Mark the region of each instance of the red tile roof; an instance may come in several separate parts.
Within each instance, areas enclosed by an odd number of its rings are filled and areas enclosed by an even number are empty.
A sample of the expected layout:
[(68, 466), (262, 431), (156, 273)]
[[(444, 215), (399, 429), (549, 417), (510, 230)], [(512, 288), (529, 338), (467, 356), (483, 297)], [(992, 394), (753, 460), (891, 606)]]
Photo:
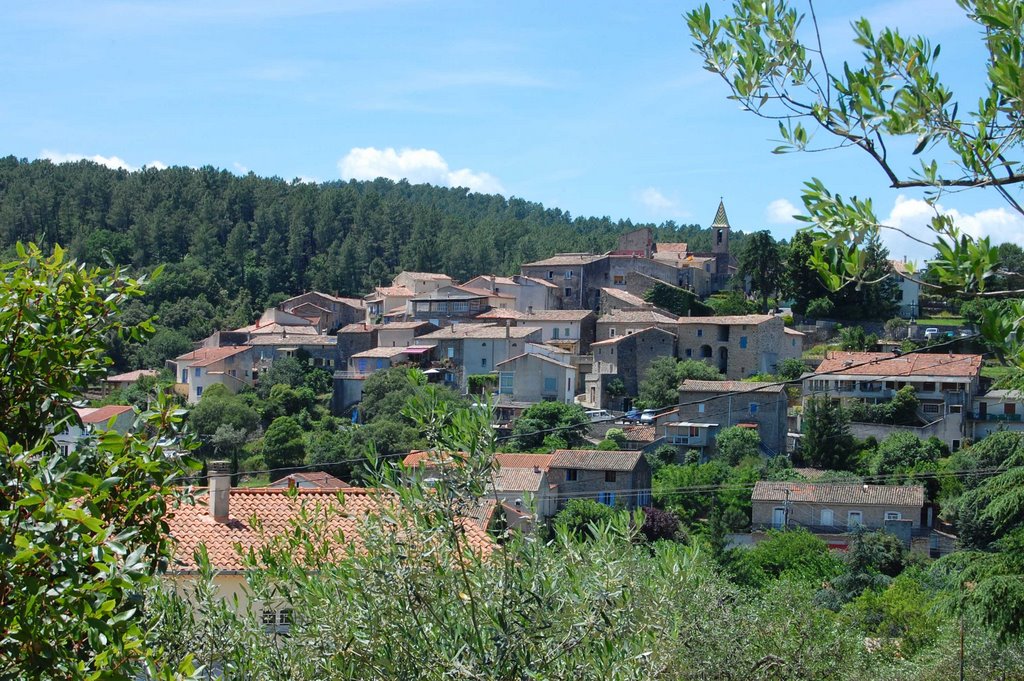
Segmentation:
[(743, 393), (748, 392), (779, 393), (786, 389), (784, 385), (766, 382), (742, 381), (725, 380), (721, 381), (713, 381), (686, 379), (680, 385), (680, 392), (701, 392), (724, 393), (730, 392)]
[(222, 346), (218, 347), (203, 347), (184, 354), (176, 358), (176, 361), (183, 362), (190, 362), (190, 367), (201, 367), (210, 365), (231, 356), (250, 351), (252, 348), (248, 346)]
[(336, 490), (351, 487), (348, 483), (328, 473), (320, 471), (294, 473), (267, 486), (271, 488), (289, 488), (294, 482), (294, 485), (303, 488), (311, 488)]
[(642, 454), (640, 451), (612, 451), (590, 450), (556, 450), (552, 455), (551, 468), (560, 468), (592, 470), (631, 471), (636, 467)]
[(631, 425), (623, 428), (627, 441), (650, 443), (657, 439), (656, 428), (651, 425)]
[(154, 377), (159, 374), (159, 370), (142, 369), (144, 370), (136, 370), (111, 376), (106, 379), (107, 382), (112, 383), (132, 383), (137, 381), (143, 377)]
[(893, 353), (847, 352), (834, 351), (827, 354), (826, 358), (819, 366), (815, 374), (833, 374), (867, 376), (904, 376), (973, 377), (979, 374), (983, 356), (974, 354), (937, 354), (911, 353), (900, 356)]
[(134, 411), (134, 407), (127, 405), (108, 405), (97, 408), (75, 408), (84, 425), (101, 425), (105, 424), (111, 419), (125, 413)]
[(775, 318), (775, 315), (765, 314), (754, 314), (752, 315), (734, 315), (712, 316), (698, 316), (680, 317), (678, 321), (680, 324), (731, 325), (758, 325), (769, 321)]
[[(349, 543), (361, 544), (361, 525), (367, 516), (380, 510), (382, 505), (388, 503), (388, 497), (376, 494), (374, 490), (349, 488), (339, 491), (300, 489), (293, 496), (286, 489), (266, 488), (234, 488), (229, 493), (230, 520), (224, 523), (215, 521), (208, 512), (206, 493), (196, 494), (195, 503), (186, 503), (170, 511), (167, 519), (170, 536), (176, 541), (175, 554), (169, 572), (190, 572), (197, 568), (193, 554), (200, 545), (205, 545), (212, 565), (219, 570), (235, 571), (246, 568), (239, 551), (259, 550), (272, 538), (288, 533), (293, 529), (292, 523), (303, 509), (325, 516), (326, 529), (333, 535), (341, 531)], [(493, 545), (485, 531), (474, 522), (464, 522), (463, 526), (470, 546), (483, 553), (488, 553)]]
[(924, 506), (924, 487), (910, 486), (847, 484), (832, 483), (771, 482), (758, 481), (752, 493), (752, 501), (783, 501), (800, 502), (819, 504)]
[(649, 325), (658, 324), (671, 324), (677, 321), (676, 317), (663, 314), (653, 310), (620, 310), (611, 311), (597, 320), (601, 323), (641, 323)]

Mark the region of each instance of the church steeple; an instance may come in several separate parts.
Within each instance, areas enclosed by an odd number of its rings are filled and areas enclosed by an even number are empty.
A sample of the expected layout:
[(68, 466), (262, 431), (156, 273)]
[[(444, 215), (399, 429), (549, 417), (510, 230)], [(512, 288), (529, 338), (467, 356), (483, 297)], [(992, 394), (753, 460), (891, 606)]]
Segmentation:
[(730, 227), (724, 206), (724, 202), (720, 197), (720, 202), (714, 219), (711, 226), (712, 234), (712, 252), (717, 253), (728, 254), (729, 250), (728, 246), (729, 232)]

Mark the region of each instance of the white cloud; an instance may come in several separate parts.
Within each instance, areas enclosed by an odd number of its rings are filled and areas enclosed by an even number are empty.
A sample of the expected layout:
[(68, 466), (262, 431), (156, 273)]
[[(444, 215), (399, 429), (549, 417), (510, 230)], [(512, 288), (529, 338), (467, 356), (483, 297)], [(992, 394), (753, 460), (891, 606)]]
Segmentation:
[(675, 219), (688, 217), (689, 213), (682, 208), (677, 199), (668, 197), (658, 189), (654, 187), (649, 187), (644, 189), (639, 193), (638, 198), (640, 202), (648, 211), (653, 216), (657, 219)]
[(484, 193), (505, 193), (504, 189), (499, 180), (489, 173), (463, 169), (452, 170), (439, 152), (428, 149), (402, 149), (397, 151), (393, 148), (378, 149), (373, 147), (351, 149), (337, 164), (343, 179), (370, 180), (382, 177), (397, 181), (405, 178), (412, 184), (428, 183), (441, 186), (466, 187), (475, 192)]
[[(1004, 208), (985, 209), (974, 213), (963, 213), (955, 209), (946, 209), (940, 204), (932, 208), (925, 200), (909, 198), (899, 195), (888, 217), (882, 223), (897, 228), (930, 243), (934, 237), (927, 226), (937, 210), (952, 217), (955, 225), (965, 233), (977, 238), (989, 236), (993, 244), (1009, 242), (1024, 246), (1024, 218)], [(933, 249), (891, 229), (882, 229), (881, 235), (893, 258), (907, 257), (920, 263), (933, 256)]]
[(793, 203), (784, 198), (779, 198), (769, 203), (765, 210), (765, 218), (769, 223), (781, 225), (794, 224), (799, 223), (793, 216), (801, 212)]
[[(83, 160), (88, 160), (112, 169), (122, 169), (131, 172), (138, 171), (139, 167), (131, 165), (122, 158), (115, 156), (108, 157), (100, 155), (85, 156), (81, 154), (57, 152), (49, 150), (43, 150), (41, 157), (56, 164), (77, 162)], [(154, 160), (141, 167), (154, 168), (158, 170), (166, 169), (168, 165), (158, 160)]]
[(237, 161), (233, 161), (233, 166), (237, 173), (241, 175), (247, 175), (249, 172), (249, 168), (243, 165)]

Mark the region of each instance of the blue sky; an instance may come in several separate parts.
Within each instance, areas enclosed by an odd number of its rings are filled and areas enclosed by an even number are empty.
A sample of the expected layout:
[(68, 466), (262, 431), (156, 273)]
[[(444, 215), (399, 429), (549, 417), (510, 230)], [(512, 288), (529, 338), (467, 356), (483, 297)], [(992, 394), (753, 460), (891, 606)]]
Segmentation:
[[(4, 3), (0, 8), (0, 153), (59, 161), (84, 157), (130, 168), (146, 165), (212, 165), (236, 172), (320, 181), (386, 175), (515, 195), (579, 215), (709, 224), (723, 195), (733, 227), (747, 230), (767, 228), (780, 237), (792, 235), (802, 180), (818, 175), (843, 194), (872, 195), (880, 217), (907, 229), (921, 224), (928, 212), (917, 194), (889, 190), (880, 171), (853, 152), (775, 156), (774, 127), (726, 101), (724, 84), (703, 70), (691, 47), (682, 15), (696, 2), (432, 2), (373, 0), (184, 0), (95, 2)], [(819, 2), (826, 42), (836, 59), (857, 56), (846, 40), (850, 20), (859, 15), (924, 34), (943, 44), (942, 73), (952, 84), (966, 86), (965, 106), (976, 100), (983, 60), (973, 28), (951, 0), (898, 0), (856, 3)], [(1024, 223), (1004, 209), (996, 195), (974, 192), (942, 201), (971, 232), (1024, 243)], [(894, 256), (922, 257), (920, 250), (895, 237), (888, 240)]]

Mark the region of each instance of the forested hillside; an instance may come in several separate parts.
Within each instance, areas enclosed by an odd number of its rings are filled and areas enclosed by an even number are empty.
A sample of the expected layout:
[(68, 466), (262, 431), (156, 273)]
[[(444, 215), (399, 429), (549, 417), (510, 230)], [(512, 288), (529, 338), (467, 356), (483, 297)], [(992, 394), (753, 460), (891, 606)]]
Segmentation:
[[(99, 261), (105, 248), (118, 262), (145, 267), (191, 259), (215, 273), (230, 297), (243, 288), (258, 303), (277, 292), (292, 293), (313, 287), (346, 295), (359, 295), (403, 269), (444, 272), (462, 280), (486, 272), (511, 274), (523, 263), (561, 251), (607, 251), (618, 234), (638, 226), (628, 221), (614, 222), (607, 218), (575, 218), (558, 209), (520, 199), (381, 179), (371, 182), (332, 182), (319, 185), (250, 175), (242, 177), (212, 167), (149, 169), (132, 173), (107, 168), (88, 161), (62, 165), (7, 157), (0, 161), (0, 248), (8, 248), (17, 240), (38, 242), (45, 249), (58, 242), (83, 261)], [(698, 249), (709, 247), (709, 238), (696, 226), (681, 227), (668, 223), (657, 226), (661, 240), (685, 240)]]

